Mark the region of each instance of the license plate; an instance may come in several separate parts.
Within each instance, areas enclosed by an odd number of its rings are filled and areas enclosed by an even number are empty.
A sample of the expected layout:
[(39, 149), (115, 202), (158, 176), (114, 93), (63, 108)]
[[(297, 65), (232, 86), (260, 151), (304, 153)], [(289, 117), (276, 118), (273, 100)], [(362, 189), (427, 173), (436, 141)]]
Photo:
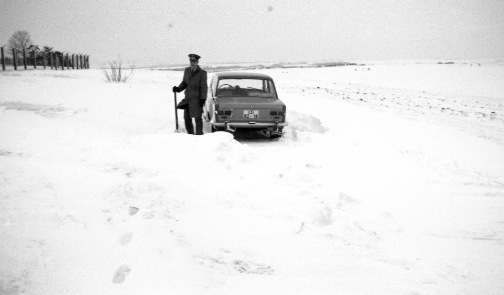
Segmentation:
[(244, 114), (243, 117), (249, 119), (255, 119), (259, 117), (259, 110), (244, 110)]

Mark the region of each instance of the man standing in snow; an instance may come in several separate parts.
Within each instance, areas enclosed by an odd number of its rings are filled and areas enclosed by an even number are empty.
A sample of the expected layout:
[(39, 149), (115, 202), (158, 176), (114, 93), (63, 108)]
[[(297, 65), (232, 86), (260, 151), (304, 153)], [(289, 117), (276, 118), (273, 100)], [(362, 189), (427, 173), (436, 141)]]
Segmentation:
[(199, 67), (198, 63), (199, 63), (200, 56), (196, 54), (189, 54), (190, 66), (184, 70), (184, 74), (183, 79), (179, 86), (173, 86), (173, 92), (180, 92), (185, 90), (185, 97), (177, 106), (178, 109), (184, 109), (184, 119), (186, 130), (188, 134), (194, 134), (194, 129), (192, 119), (193, 117), (195, 119), (196, 131), (196, 135), (203, 135), (203, 119), (202, 121), (203, 106), (207, 97), (207, 72)]

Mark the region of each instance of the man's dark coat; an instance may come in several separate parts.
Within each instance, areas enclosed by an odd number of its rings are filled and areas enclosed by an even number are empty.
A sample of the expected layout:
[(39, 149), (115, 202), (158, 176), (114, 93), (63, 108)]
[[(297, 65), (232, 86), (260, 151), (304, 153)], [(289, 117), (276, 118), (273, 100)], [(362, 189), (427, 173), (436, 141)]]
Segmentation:
[(203, 110), (202, 106), (207, 98), (207, 72), (203, 70), (198, 66), (194, 72), (191, 71), (191, 67), (186, 68), (184, 71), (183, 81), (181, 83), (178, 87), (180, 91), (185, 90), (185, 97), (177, 106), (177, 108), (182, 109), (188, 107), (190, 117), (196, 118), (201, 117)]

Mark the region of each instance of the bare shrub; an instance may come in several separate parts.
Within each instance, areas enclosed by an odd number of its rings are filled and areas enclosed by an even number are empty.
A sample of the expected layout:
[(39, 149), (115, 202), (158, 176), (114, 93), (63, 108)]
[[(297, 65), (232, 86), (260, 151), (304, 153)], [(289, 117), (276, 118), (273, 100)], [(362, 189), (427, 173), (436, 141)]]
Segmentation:
[(130, 65), (125, 68), (120, 57), (118, 60), (114, 61), (108, 63), (108, 66), (103, 68), (103, 72), (104, 76), (106, 82), (113, 83), (125, 83), (131, 78), (133, 74), (135, 69), (135, 65)]
[(23, 49), (27, 49), (32, 43), (30, 36), (30, 35), (27, 31), (19, 30), (18, 30), (10, 37), (9, 42), (9, 46), (11, 49), (15, 49), (19, 51), (22, 51)]

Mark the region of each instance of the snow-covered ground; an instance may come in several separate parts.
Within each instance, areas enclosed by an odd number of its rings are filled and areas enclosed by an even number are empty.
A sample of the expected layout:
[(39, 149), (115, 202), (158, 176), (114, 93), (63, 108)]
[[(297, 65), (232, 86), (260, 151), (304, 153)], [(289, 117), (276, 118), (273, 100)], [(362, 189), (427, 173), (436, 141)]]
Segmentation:
[(224, 132), (195, 136), (175, 132), (172, 86), (180, 83), (182, 72), (138, 70), (128, 84), (105, 84), (100, 70), (74, 71), (0, 71), (0, 294), (446, 294), (504, 294), (504, 63), (427, 64), (385, 63), (372, 65), (346, 67), (260, 70), (274, 78), (281, 98), (287, 105), (288, 127), (280, 140), (236, 138)]

